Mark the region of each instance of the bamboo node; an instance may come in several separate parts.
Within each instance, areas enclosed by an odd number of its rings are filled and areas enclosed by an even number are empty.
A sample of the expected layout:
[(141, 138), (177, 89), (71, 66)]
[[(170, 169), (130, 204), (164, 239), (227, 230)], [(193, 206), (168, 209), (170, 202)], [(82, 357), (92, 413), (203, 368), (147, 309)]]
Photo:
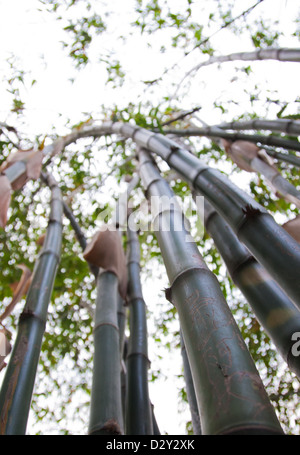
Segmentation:
[(243, 209), (242, 207), (242, 211), (246, 216), (248, 218), (254, 218), (258, 215), (262, 213), (259, 209), (255, 208), (250, 204), (247, 204)]
[(121, 429), (119, 425), (114, 419), (110, 419), (105, 423), (101, 429), (102, 430), (104, 430), (112, 434), (122, 434), (122, 433)]
[(39, 316), (38, 314), (31, 310), (25, 308), (23, 312), (21, 314), (19, 319), (20, 321), (21, 322), (29, 318), (33, 318), (37, 320), (43, 324), (44, 325), (46, 324), (46, 320)]

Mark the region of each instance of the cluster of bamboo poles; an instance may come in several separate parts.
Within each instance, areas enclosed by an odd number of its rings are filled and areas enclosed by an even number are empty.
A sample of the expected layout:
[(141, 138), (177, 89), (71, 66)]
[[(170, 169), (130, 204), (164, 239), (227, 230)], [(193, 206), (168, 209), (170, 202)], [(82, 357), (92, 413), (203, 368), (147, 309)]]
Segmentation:
[[(211, 168), (166, 136), (130, 124), (108, 122), (98, 127), (88, 127), (60, 139), (44, 150), (44, 154), (55, 154), (80, 137), (116, 134), (133, 139), (137, 146), (138, 170), (146, 196), (150, 201), (166, 198), (173, 203), (168, 206), (154, 205), (151, 209), (154, 229), (165, 265), (170, 285), (165, 295), (175, 306), (178, 312), (181, 330), (184, 365), (195, 433), (212, 434), (284, 434), (251, 357), (214, 275), (207, 267), (196, 244), (187, 230), (182, 210), (174, 201), (174, 195), (166, 181), (162, 177), (152, 155), (158, 155), (187, 182), (195, 193), (205, 197), (206, 208), (204, 221), (207, 230), (215, 242), (233, 280), (244, 294), (255, 314), (291, 370), (300, 377), (300, 357), (292, 354), (292, 335), (300, 330), (300, 246), (254, 199), (230, 182), (223, 174)], [(127, 311), (118, 289), (118, 277), (114, 272), (89, 265), (97, 280), (97, 297), (94, 322), (94, 366), (89, 429), (89, 434), (154, 434), (158, 432), (149, 397), (147, 377), (149, 364), (147, 350), (147, 325), (145, 304), (140, 283), (139, 254), (139, 241), (135, 232), (128, 227), (127, 236), (128, 307), (129, 311), (130, 339), (125, 341), (124, 329)], [(2, 434), (20, 434), (25, 432), (36, 368), (52, 287), (59, 259), (62, 230), (61, 218), (63, 211), (67, 215), (84, 250), (87, 241), (67, 206), (63, 203), (58, 186), (51, 175), (45, 177), (52, 191), (51, 210), (46, 239), (36, 267), (24, 311), (20, 319), (18, 335), (0, 394), (0, 425)], [(225, 133), (221, 135), (222, 124), (211, 130), (212, 137), (228, 138)], [(7, 175), (13, 180), (14, 167), (10, 166)], [(115, 226), (124, 226), (124, 220), (116, 219)], [(211, 136), (207, 127), (203, 135)]]
[[(89, 431), (90, 435), (150, 434), (160, 434), (148, 390), (148, 370), (150, 363), (148, 359), (146, 306), (143, 297), (140, 279), (140, 245), (137, 233), (128, 227), (127, 234), (127, 257), (128, 279), (127, 305), (119, 291), (118, 276), (110, 271), (99, 268), (93, 263), (88, 264), (95, 277), (97, 286), (97, 296), (94, 314), (94, 359)], [(60, 256), (62, 236), (62, 213), (68, 218), (83, 252), (87, 249), (88, 244), (85, 236), (68, 205), (63, 200), (58, 186), (52, 175), (42, 174), (42, 179), (51, 189), (51, 209), (47, 231), (42, 250), (36, 264), (30, 289), (28, 293), (24, 310), (20, 317), (17, 338), (0, 393), (0, 434), (10, 434), (14, 435), (25, 434), (35, 379), (36, 372), (52, 289)], [(118, 217), (115, 221), (115, 226), (125, 226), (127, 215), (127, 196), (131, 188), (137, 184), (139, 178), (133, 178), (126, 193), (126, 199), (120, 198), (119, 202), (123, 210), (117, 210)], [(125, 329), (127, 321), (127, 307), (128, 305), (130, 334), (129, 338), (125, 340)]]

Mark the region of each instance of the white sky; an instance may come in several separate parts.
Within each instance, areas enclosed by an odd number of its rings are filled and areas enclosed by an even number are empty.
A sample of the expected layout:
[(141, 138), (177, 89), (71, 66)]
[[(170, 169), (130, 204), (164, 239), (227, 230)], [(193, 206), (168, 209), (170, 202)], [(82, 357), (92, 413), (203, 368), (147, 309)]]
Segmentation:
[[(104, 85), (106, 74), (102, 65), (97, 64), (98, 48), (92, 49), (91, 58), (92, 63), (81, 73), (75, 72), (70, 60), (63, 51), (61, 43), (66, 37), (61, 21), (55, 21), (54, 15), (39, 12), (36, 8), (40, 3), (36, 0), (0, 0), (0, 43), (0, 71), (4, 78), (7, 74), (6, 59), (13, 54), (18, 57), (21, 69), (31, 72), (24, 94), (26, 108), (26, 125), (37, 134), (48, 134), (54, 124), (64, 126), (66, 117), (76, 122), (82, 119), (82, 112), (99, 112), (99, 105), (104, 104), (111, 107), (114, 103), (126, 105), (140, 93), (143, 86), (138, 84), (139, 80), (150, 80), (160, 75), (165, 65), (170, 66), (179, 59), (177, 50), (171, 49), (167, 53), (159, 54), (154, 46), (151, 50), (141, 38), (129, 37), (125, 47), (118, 43), (126, 70), (131, 76), (132, 82), (126, 85), (126, 90), (112, 88)], [(213, 123), (218, 113), (211, 109), (212, 102), (223, 95), (237, 97), (237, 84), (230, 82), (234, 76), (233, 64), (223, 64), (222, 70), (218, 70), (216, 65), (204, 68), (196, 79), (189, 96), (183, 100), (185, 108), (196, 102), (203, 106), (203, 112), (207, 123)], [(281, 95), (294, 96), (299, 77), (298, 64), (279, 65), (275, 61), (252, 63), (257, 80), (267, 80), (268, 88), (280, 89)], [(291, 21), (297, 17), (298, 6), (295, 0), (264, 0), (263, 4), (253, 11), (253, 15), (260, 14), (265, 9), (270, 17), (278, 19), (282, 28), (289, 28)], [(114, 26), (109, 30), (109, 38), (97, 37), (102, 52), (108, 50), (116, 35), (126, 31), (126, 19), (132, 0), (125, 2), (115, 0), (109, 3), (111, 9), (115, 4), (115, 11), (113, 21)], [(242, 36), (234, 40), (228, 30), (216, 34), (212, 41), (219, 54), (250, 50), (251, 43)], [(181, 62), (179, 67), (172, 71), (166, 78), (167, 84), (171, 81), (178, 82), (183, 74), (202, 58), (196, 50)], [(7, 118), (12, 99), (6, 94), (6, 88), (2, 84), (0, 114), (3, 121)], [(281, 46), (296, 45), (294, 41), (284, 36), (281, 40)], [(254, 3), (249, 0), (242, 0), (239, 12)], [(164, 36), (162, 31), (157, 37), (159, 47)], [(31, 78), (38, 81), (34, 86), (30, 87)], [(76, 78), (73, 85), (69, 83), (69, 78)], [(58, 118), (58, 113), (62, 113), (62, 119)], [(287, 82), (282, 83), (283, 75)], [(167, 94), (160, 92), (159, 97)], [(168, 89), (165, 83), (164, 88)]]
[[(109, 106), (116, 104), (126, 106), (130, 100), (136, 101), (137, 94), (141, 94), (143, 85), (139, 84), (139, 80), (151, 80), (162, 74), (165, 65), (171, 66), (178, 59), (176, 49), (164, 54), (158, 54), (156, 50), (147, 48), (144, 39), (129, 38), (121, 56), (126, 58), (126, 70), (131, 76), (132, 80), (125, 89), (105, 86), (105, 73), (102, 67), (95, 63), (97, 59), (96, 49), (92, 53), (92, 63), (82, 73), (76, 73), (69, 58), (63, 53), (60, 41), (66, 39), (60, 22), (54, 21), (54, 15), (43, 14), (35, 9), (40, 3), (36, 0), (0, 0), (0, 121), (12, 122), (15, 118), (10, 113), (11, 99), (3, 82), (7, 76), (7, 68), (6, 59), (13, 55), (17, 57), (20, 64), (20, 69), (31, 72), (21, 96), (26, 105), (25, 117), (22, 121), (22, 132), (32, 137), (36, 134), (45, 135), (51, 133), (53, 124), (61, 135), (69, 131), (65, 127), (66, 119), (71, 118), (71, 124), (82, 120), (82, 112), (94, 112), (96, 117), (101, 104)], [(189, 108), (195, 104), (203, 106), (201, 117), (208, 123), (215, 123), (222, 119), (220, 112), (212, 108), (213, 101), (217, 99), (238, 99), (236, 108), (232, 107), (230, 113), (232, 117), (239, 113), (244, 95), (243, 90), (248, 81), (240, 73), (236, 74), (232, 63), (223, 65), (220, 70), (216, 64), (202, 69), (195, 79), (189, 95), (182, 102), (182, 108)], [(293, 99), (299, 92), (300, 69), (298, 64), (283, 64), (276, 62), (251, 63), (254, 81), (263, 82), (265, 89), (278, 89), (280, 98)], [(163, 384), (159, 384), (160, 392), (155, 384), (150, 386), (152, 400), (154, 404), (158, 422), (162, 430), (174, 434), (184, 434), (184, 416), (177, 415), (177, 391), (175, 381), (171, 378)], [(289, 30), (292, 22), (298, 15), (299, 3), (294, 0), (265, 0), (253, 14), (264, 18), (268, 17), (279, 19), (281, 30)], [(242, 37), (234, 39), (225, 29), (215, 36), (213, 42), (219, 54), (252, 50), (250, 42)], [(129, 6), (133, 1), (114, 0), (109, 2), (109, 8), (115, 7), (114, 29), (110, 31), (112, 39), (123, 30), (128, 16)], [(178, 82), (184, 73), (204, 58), (196, 52), (181, 62), (181, 67), (167, 75), (163, 89), (167, 90), (169, 82)], [(281, 46), (295, 46), (295, 41), (287, 37), (281, 38)], [(238, 3), (243, 11), (256, 2), (248, 0), (243, 0)], [(110, 49), (110, 41), (98, 38), (103, 49)], [(171, 361), (171, 366), (178, 361), (178, 352)], [(237, 76), (244, 86), (232, 80)], [(37, 83), (30, 88), (31, 79), (36, 79)], [(145, 300), (153, 298), (146, 291)], [(69, 82), (69, 78), (75, 78), (74, 85)], [(157, 282), (158, 292), (163, 287)], [(167, 93), (163, 92), (158, 95), (163, 96)], [(156, 38), (161, 41), (162, 36)]]

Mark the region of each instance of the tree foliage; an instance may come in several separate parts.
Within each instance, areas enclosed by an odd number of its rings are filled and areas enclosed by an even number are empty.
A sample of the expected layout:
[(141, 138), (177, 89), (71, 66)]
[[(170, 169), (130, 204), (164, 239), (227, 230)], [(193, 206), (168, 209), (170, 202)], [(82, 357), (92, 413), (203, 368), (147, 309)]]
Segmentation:
[[(72, 61), (72, 82), (95, 71), (99, 71), (102, 87), (89, 87), (92, 93), (108, 91), (109, 96), (95, 112), (80, 108), (73, 116), (61, 112), (56, 113), (64, 120), (64, 134), (73, 128), (79, 130), (95, 120), (134, 121), (138, 126), (162, 132), (168, 125), (180, 129), (225, 121), (261, 118), (300, 119), (299, 98), (296, 90), (286, 90), (296, 64), (275, 63), (270, 69), (264, 62), (230, 63), (203, 70), (189, 78), (177, 89), (179, 82), (192, 67), (210, 56), (240, 50), (240, 40), (244, 51), (273, 46), (297, 46), (299, 38), (299, 19), (288, 17), (288, 30), (271, 12), (272, 0), (239, 2), (211, 0), (200, 2), (189, 0), (139, 0), (128, 2), (106, 2), (74, 0), (34, 0), (33, 7), (41, 16), (59, 22), (62, 31), (61, 48), (64, 56)], [(91, 384), (93, 313), (95, 297), (95, 283), (69, 222), (65, 217), (61, 260), (55, 283), (41, 355), (37, 382), (32, 404), (30, 432), (85, 433), (87, 429)], [(103, 222), (109, 221), (119, 195), (126, 187), (125, 180), (136, 171), (135, 144), (122, 138), (108, 137), (95, 138), (91, 137), (78, 140), (52, 159), (47, 167), (57, 179), (63, 195), (88, 239)], [(217, 276), (224, 295), (232, 310), (284, 428), (286, 432), (299, 434), (299, 380), (287, 370), (241, 294), (234, 285), (211, 239), (205, 232), (195, 238), (208, 266)], [(38, 240), (43, 234), (47, 225), (49, 190), (41, 181), (29, 181), (22, 190), (13, 192), (7, 227), (0, 230), (0, 253), (2, 274), (0, 288), (2, 311), (12, 299), (11, 285), (21, 278), (20, 264), (24, 264), (32, 270), (40, 248)], [(0, 166), (16, 147), (27, 149), (34, 146), (43, 149), (62, 133), (54, 124), (52, 131), (31, 131), (26, 118), (28, 101), (32, 92), (39, 83), (16, 55), (7, 60), (5, 80), (10, 102), (0, 133)], [(153, 380), (164, 375), (163, 357), (180, 346), (178, 318), (175, 308), (165, 299), (162, 291), (168, 284), (157, 241), (152, 232), (141, 232), (141, 261), (144, 285), (157, 281), (160, 291), (149, 307), (150, 337), (159, 347), (151, 359), (154, 364), (148, 375)], [(280, 224), (298, 214), (300, 210), (274, 193), (262, 176), (240, 170), (227, 156), (220, 144), (208, 138), (193, 137), (181, 139), (191, 151), (211, 166), (218, 169), (240, 185), (271, 213)], [(160, 169), (182, 202), (192, 199), (190, 188), (175, 175), (162, 160), (157, 159)], [(286, 179), (299, 189), (299, 169), (283, 162), (275, 163)], [(18, 318), (24, 305), (24, 297), (4, 324), (14, 341)], [(138, 42), (142, 43), (142, 52), (154, 58), (157, 65), (147, 66), (138, 46), (132, 68), (127, 50)], [(145, 207), (145, 197), (139, 185), (132, 196), (133, 209)], [(180, 369), (178, 373), (179, 394), (184, 403), (186, 396)], [(279, 68), (286, 73), (280, 82), (267, 82)], [(194, 208), (189, 217), (192, 229), (196, 233), (197, 214)], [(274, 137), (296, 138), (278, 133), (271, 133)], [(278, 0), (276, 8), (284, 8), (285, 1)], [(259, 64), (270, 73), (262, 74)], [(139, 66), (140, 58), (147, 71)]]

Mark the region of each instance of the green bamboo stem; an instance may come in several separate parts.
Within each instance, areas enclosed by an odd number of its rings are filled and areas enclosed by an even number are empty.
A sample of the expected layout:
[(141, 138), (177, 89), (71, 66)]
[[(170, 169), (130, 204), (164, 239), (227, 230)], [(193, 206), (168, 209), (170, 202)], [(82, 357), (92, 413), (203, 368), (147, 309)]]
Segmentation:
[(258, 157), (254, 157), (250, 162), (250, 165), (253, 170), (259, 173), (264, 176), (271, 185), (281, 196), (289, 202), (293, 203), (296, 207), (300, 209), (300, 191), (297, 190), (294, 185), (293, 185), (281, 175), (279, 171)]
[(284, 48), (268, 48), (266, 49), (259, 49), (255, 51), (234, 53), (226, 55), (220, 56), (214, 56), (210, 57), (207, 61), (200, 63), (187, 72), (179, 83), (177, 87), (176, 92), (184, 80), (193, 73), (197, 72), (201, 68), (215, 63), (219, 63), (237, 61), (253, 61), (270, 60), (274, 60), (282, 62), (300, 62), (300, 49)]
[(273, 149), (266, 146), (264, 146), (264, 149), (268, 155), (274, 158), (279, 161), (285, 162), (289, 164), (292, 164), (293, 166), (300, 167), (300, 158), (292, 154), (284, 153), (279, 152), (274, 150)]
[(128, 244), (128, 254), (127, 258), (128, 276), (128, 294), (130, 334), (127, 357), (126, 361), (127, 365), (127, 392), (126, 415), (126, 434), (131, 435), (153, 435), (153, 426), (151, 408), (149, 397), (148, 384), (148, 370), (149, 366), (147, 342), (147, 332), (146, 307), (142, 291), (140, 280), (140, 246), (137, 234), (136, 232), (128, 228), (127, 232)]
[[(260, 129), (265, 130), (285, 132), (290, 135), (294, 134), (296, 135), (300, 134), (300, 125), (295, 122), (291, 120), (280, 119), (276, 120), (262, 120), (258, 119), (253, 121), (224, 123), (220, 125), (212, 126), (220, 131), (227, 129), (239, 130), (248, 129)], [(266, 153), (277, 160), (291, 164), (295, 166), (300, 167), (300, 158), (292, 154), (286, 153), (281, 153), (276, 151), (264, 144), (263, 148)], [(220, 146), (220, 139), (213, 138)], [(209, 125), (202, 123), (207, 127), (209, 127)]]
[(155, 232), (166, 267), (171, 286), (167, 293), (168, 297), (176, 306), (191, 368), (201, 421), (204, 434), (282, 434), (282, 430), (269, 400), (257, 371), (215, 277), (205, 264), (196, 245), (184, 225), (183, 214), (174, 201), (174, 207), (159, 207), (159, 200), (163, 197), (173, 201), (174, 195), (167, 183), (163, 180), (148, 153), (143, 150), (139, 152), (140, 164), (140, 173), (145, 191), (148, 198), (156, 197), (157, 205), (152, 206)]
[[(118, 308), (117, 313), (119, 332), (119, 345), (121, 361), (121, 394), (122, 404), (123, 420), (125, 423), (126, 417), (127, 384), (127, 370), (126, 366), (127, 348), (125, 350), (125, 329), (127, 321), (127, 314), (126, 303), (120, 295), (118, 297)], [(139, 182), (139, 178), (138, 174), (134, 174), (125, 191), (120, 196), (117, 202), (114, 214), (113, 214), (111, 222), (116, 228), (121, 236), (123, 231), (127, 229), (128, 202), (132, 191)], [(124, 351), (126, 351), (125, 359), (124, 356)]]
[(77, 238), (78, 241), (81, 247), (82, 251), (84, 251), (87, 245), (87, 241), (85, 236), (76, 219), (72, 211), (68, 205), (64, 202), (63, 203), (63, 208), (65, 216), (68, 218)]
[[(63, 203), (63, 208), (65, 216), (68, 218), (77, 238), (78, 241), (81, 247), (82, 251), (84, 251), (87, 245), (87, 241), (85, 235), (79, 225), (73, 213), (69, 207), (64, 201)], [(96, 278), (97, 278), (99, 271), (98, 267), (95, 266), (91, 264), (88, 264), (91, 272), (92, 272), (95, 277)]]
[(258, 320), (275, 345), (284, 360), (295, 374), (300, 378), (300, 357), (297, 357), (292, 354), (292, 347), (294, 343), (292, 340), (292, 334), (296, 332), (300, 332), (300, 311), (294, 306), (292, 302), (265, 270), (254, 258), (243, 244), (241, 244), (230, 227), (207, 201), (205, 201), (204, 222), (206, 229), (213, 239), (215, 244), (221, 255), (234, 282), (246, 298)]
[(127, 229), (128, 204), (129, 199), (132, 192), (139, 182), (139, 178), (138, 174), (134, 174), (131, 180), (128, 184), (126, 189), (120, 196), (117, 202), (115, 212), (113, 216), (113, 222), (120, 231), (126, 231)]
[(252, 119), (254, 120), (238, 121), (228, 122), (224, 122), (215, 126), (221, 129), (242, 130), (264, 130), (276, 132), (283, 132), (289, 135), (293, 135), (300, 136), (300, 126), (299, 122), (292, 119), (276, 119), (272, 120), (258, 119)]
[[(273, 151), (267, 150), (264, 146), (263, 150), (257, 150), (256, 156), (253, 157), (253, 150), (249, 149), (249, 148), (246, 142), (245, 145), (239, 144), (240, 152), (238, 155), (237, 165), (249, 172), (255, 171), (263, 175), (268, 180), (275, 192), (278, 192), (278, 196), (283, 198), (296, 205), (296, 207), (300, 208), (300, 192), (287, 180), (280, 174), (279, 170), (269, 164), (265, 158), (266, 157), (261, 157), (260, 153), (266, 153), (280, 160), (289, 162), (298, 166), (300, 166), (300, 159), (291, 155), (284, 155)], [(220, 139), (221, 138), (211, 137), (211, 139), (217, 142), (222, 147), (223, 145)], [(231, 148), (230, 145), (228, 151), (225, 145), (226, 152), (231, 156), (230, 152)], [(215, 128), (220, 132), (222, 131), (218, 126), (212, 128)], [(210, 127), (206, 123), (202, 121), (205, 127)], [(230, 157), (235, 161), (234, 157)], [(232, 146), (234, 146), (233, 142)]]
[[(87, 241), (85, 235), (82, 230), (77, 221), (72, 211), (65, 201), (62, 202), (63, 206), (63, 210), (64, 214), (69, 221), (75, 233), (77, 239), (82, 250), (83, 251), (84, 251), (87, 245)], [(91, 264), (88, 264), (91, 271), (94, 275), (96, 279), (99, 271), (98, 267), (95, 266)], [(44, 183), (48, 184), (48, 182), (46, 176), (44, 172), (41, 172), (41, 179)]]
[(259, 49), (254, 51), (234, 53), (223, 56), (212, 57), (207, 61), (198, 65), (200, 66), (207, 65), (214, 63), (220, 63), (229, 61), (244, 60), (242, 61), (257, 60), (274, 60), (284, 62), (300, 62), (300, 49), (296, 48), (267, 48), (265, 49)]
[(188, 358), (182, 333), (180, 333), (181, 343), (181, 353), (183, 362), (184, 376), (185, 380), (187, 397), (190, 409), (192, 421), (193, 431), (195, 435), (202, 435), (200, 416), (199, 414), (197, 400), (195, 392), (193, 380), (190, 366)]
[(152, 417), (153, 431), (153, 435), (161, 435), (161, 434), (156, 418), (154, 410), (154, 407), (152, 403), (151, 404), (151, 411)]
[(119, 331), (119, 341), (120, 355), (122, 359), (124, 348), (125, 334), (125, 330), (127, 318), (125, 303), (123, 299), (119, 293), (118, 297), (117, 308), (117, 316)]
[(284, 148), (290, 150), (300, 151), (300, 144), (298, 140), (292, 140), (279, 137), (272, 136), (270, 135), (268, 136), (256, 134), (248, 134), (237, 132), (229, 132), (221, 130), (219, 127), (207, 126), (208, 127), (198, 128), (174, 129), (169, 128), (164, 130), (164, 134), (178, 135), (182, 137), (190, 137), (194, 136), (216, 138), (220, 138), (227, 139), (231, 141), (243, 140), (248, 141), (254, 143), (258, 145), (263, 145), (274, 146)]
[(116, 275), (110, 272), (104, 271), (100, 271), (97, 280), (97, 295), (94, 330), (94, 356), (93, 377), (90, 414), (89, 430), (89, 434), (96, 435), (110, 435), (123, 434), (123, 422), (121, 392), (120, 371), (119, 332), (117, 316), (118, 290), (118, 279)]
[(14, 435), (25, 434), (37, 367), (47, 316), (47, 312), (58, 265), (60, 258), (62, 231), (62, 218), (63, 210), (61, 192), (52, 176), (47, 176), (48, 182), (51, 189), (51, 209), (45, 241), (34, 270), (32, 282), (28, 294), (23, 312), (20, 317), (17, 336), (9, 364), (4, 378), (0, 395), (0, 433)]
[(240, 239), (286, 292), (300, 309), (300, 282), (299, 278), (300, 262), (300, 245), (275, 222), (271, 215), (252, 198), (233, 184), (219, 171), (208, 166), (196, 157), (173, 141), (164, 136), (129, 124), (116, 123), (111, 126), (112, 132), (132, 138), (138, 145), (149, 149), (160, 156), (188, 182), (202, 194), (219, 212), (225, 219)]
[(124, 336), (123, 347), (123, 351), (121, 355), (121, 379), (120, 377), (121, 383), (121, 394), (122, 408), (123, 422), (125, 422), (126, 414), (126, 404), (127, 386), (126, 381), (127, 383), (127, 374), (126, 361), (128, 346), (128, 340), (126, 336)]
[[(163, 135), (148, 131), (129, 123), (113, 122), (106, 122), (99, 126), (93, 125), (74, 131), (64, 138), (59, 138), (43, 150), (44, 154), (53, 155), (60, 152), (64, 147), (82, 137), (109, 135), (117, 134), (134, 140), (139, 146), (148, 148), (166, 160), (170, 166), (179, 172), (183, 178), (196, 187), (222, 215), (254, 255), (285, 290), (293, 300), (295, 304), (300, 306), (300, 282), (298, 274), (300, 267), (300, 246), (282, 228), (278, 226), (270, 215), (250, 197), (234, 185), (219, 172), (207, 166), (183, 148)], [(212, 135), (216, 134), (217, 129), (213, 129)], [(277, 248), (272, 247), (277, 244)]]
[(125, 341), (126, 337), (125, 335), (125, 331), (127, 320), (127, 310), (124, 299), (118, 293), (117, 312), (117, 317), (119, 332), (119, 350), (121, 362), (120, 381), (121, 379), (121, 392), (122, 410), (123, 422), (125, 422), (126, 400), (126, 374), (127, 374), (125, 361), (123, 357), (124, 355)]

